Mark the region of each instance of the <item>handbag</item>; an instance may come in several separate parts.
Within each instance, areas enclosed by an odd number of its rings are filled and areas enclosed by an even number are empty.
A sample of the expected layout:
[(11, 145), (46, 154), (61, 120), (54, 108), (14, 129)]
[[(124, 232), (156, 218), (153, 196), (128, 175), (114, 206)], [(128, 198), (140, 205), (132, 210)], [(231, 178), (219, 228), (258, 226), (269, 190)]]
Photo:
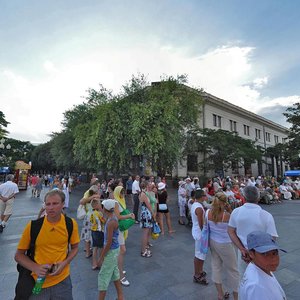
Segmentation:
[(209, 238), (210, 232), (208, 220), (208, 214), (209, 210), (207, 210), (205, 214), (205, 218), (203, 227), (201, 232), (200, 245), (200, 252), (204, 254), (206, 254), (208, 253), (209, 245)]
[(80, 204), (77, 209), (77, 219), (81, 220), (85, 218), (84, 217), (86, 216), (86, 213), (85, 206)]
[(166, 211), (168, 209), (167, 204), (159, 204), (159, 210), (162, 211)]
[[(134, 223), (135, 225), (135, 220), (131, 218), (126, 218), (128, 219), (122, 219), (118, 220), (119, 228), (120, 231), (125, 231), (129, 229)], [(124, 209), (124, 207), (118, 202), (124, 211), (120, 212), (120, 215), (127, 215), (132, 213), (127, 209)]]
[(153, 221), (152, 232), (152, 233), (156, 234), (160, 234), (161, 232), (160, 226), (159, 226), (157, 222)]

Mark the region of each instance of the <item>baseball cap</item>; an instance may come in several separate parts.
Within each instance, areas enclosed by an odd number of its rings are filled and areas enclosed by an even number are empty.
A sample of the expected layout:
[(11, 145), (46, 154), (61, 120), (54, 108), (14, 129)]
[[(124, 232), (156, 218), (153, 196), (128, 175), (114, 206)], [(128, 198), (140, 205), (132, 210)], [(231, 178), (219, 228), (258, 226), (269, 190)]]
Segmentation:
[(116, 201), (112, 199), (105, 199), (107, 200), (103, 200), (102, 203), (102, 204), (106, 210), (110, 211), (114, 211), (112, 210), (116, 207), (115, 206)]
[(280, 250), (284, 252), (286, 252), (285, 250), (281, 249), (273, 238), (269, 233), (267, 233), (260, 231), (256, 231), (249, 233), (247, 237), (247, 246), (249, 250), (254, 250), (259, 253), (264, 253), (273, 250)]

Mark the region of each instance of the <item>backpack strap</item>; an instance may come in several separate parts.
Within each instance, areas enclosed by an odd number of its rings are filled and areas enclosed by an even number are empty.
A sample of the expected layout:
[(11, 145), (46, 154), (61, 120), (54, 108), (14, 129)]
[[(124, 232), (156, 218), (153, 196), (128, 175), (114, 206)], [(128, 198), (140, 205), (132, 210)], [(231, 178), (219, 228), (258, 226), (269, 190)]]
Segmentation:
[(28, 249), (26, 254), (34, 261), (35, 247), (35, 243), (38, 235), (40, 231), (44, 221), (44, 217), (43, 217), (36, 220), (32, 220), (31, 222), (30, 237), (30, 248)]
[(71, 218), (65, 215), (65, 221), (68, 234), (68, 243), (70, 243), (70, 239), (73, 231), (73, 222)]

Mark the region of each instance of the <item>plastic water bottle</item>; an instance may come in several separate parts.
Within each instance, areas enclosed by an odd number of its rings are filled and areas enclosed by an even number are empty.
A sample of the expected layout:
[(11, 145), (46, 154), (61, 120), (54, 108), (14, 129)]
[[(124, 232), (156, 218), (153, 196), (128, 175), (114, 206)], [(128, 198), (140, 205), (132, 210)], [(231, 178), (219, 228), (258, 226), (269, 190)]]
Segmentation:
[(46, 277), (38, 277), (36, 281), (33, 289), (32, 292), (33, 295), (37, 295), (41, 292), (42, 288), (44, 282)]

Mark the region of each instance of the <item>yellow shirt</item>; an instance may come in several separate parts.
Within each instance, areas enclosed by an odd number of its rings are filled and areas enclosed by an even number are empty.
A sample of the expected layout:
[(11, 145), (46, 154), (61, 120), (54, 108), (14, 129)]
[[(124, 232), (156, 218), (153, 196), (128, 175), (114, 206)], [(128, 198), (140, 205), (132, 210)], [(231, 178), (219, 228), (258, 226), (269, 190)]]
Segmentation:
[(105, 220), (102, 213), (94, 209), (93, 210), (90, 216), (91, 230), (94, 231), (103, 231), (103, 224), (105, 224)]
[[(68, 252), (68, 234), (64, 215), (61, 215), (61, 219), (56, 223), (50, 223), (45, 216), (43, 224), (39, 233), (36, 240), (35, 247), (35, 254), (34, 259), (37, 264), (48, 264), (50, 265), (65, 260)], [(46, 276), (45, 283), (44, 281), (43, 287), (48, 287), (53, 286), (64, 280), (70, 273), (70, 265), (68, 264), (59, 275), (53, 276)], [(21, 250), (26, 250), (30, 248), (30, 237), (31, 221), (26, 226), (20, 240), (17, 248)], [(76, 221), (72, 218), (73, 224), (73, 229), (72, 234), (70, 240), (70, 244), (77, 244), (80, 240), (78, 232), (78, 226)], [(37, 275), (35, 273), (31, 273), (35, 280), (37, 279)]]

